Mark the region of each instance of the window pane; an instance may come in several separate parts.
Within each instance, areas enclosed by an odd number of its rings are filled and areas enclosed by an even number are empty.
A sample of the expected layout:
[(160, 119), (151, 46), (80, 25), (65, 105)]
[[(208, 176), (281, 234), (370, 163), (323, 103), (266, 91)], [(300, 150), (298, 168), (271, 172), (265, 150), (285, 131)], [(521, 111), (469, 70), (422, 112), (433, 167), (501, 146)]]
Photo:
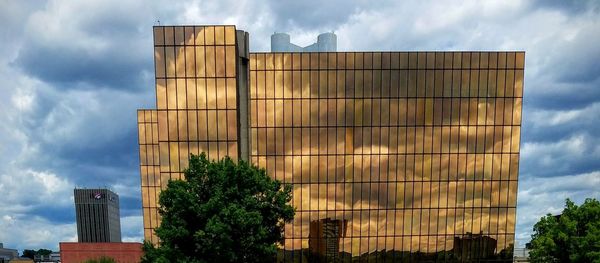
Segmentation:
[(154, 52), (155, 60), (155, 68), (156, 78), (161, 78), (165, 77), (165, 62), (166, 60), (165, 55), (165, 51), (164, 47), (155, 47), (155, 54)]
[(226, 26), (225, 29), (225, 44), (228, 45), (235, 45), (236, 34), (235, 27), (233, 26)]
[[(215, 62), (216, 64), (215, 57), (216, 57), (215, 52), (215, 47), (213, 46), (206, 46), (205, 49), (205, 66), (206, 76), (209, 77), (215, 77), (216, 73), (216, 69)], [(223, 65), (222, 61), (221, 60), (218, 64)]]
[(227, 46), (226, 49), (226, 76), (229, 77), (234, 77), (236, 74), (236, 61), (235, 46)]
[(216, 66), (216, 77), (225, 77), (225, 70), (227, 62), (225, 58), (225, 47), (223, 46), (216, 46), (215, 51), (216, 49), (216, 58), (215, 62)]

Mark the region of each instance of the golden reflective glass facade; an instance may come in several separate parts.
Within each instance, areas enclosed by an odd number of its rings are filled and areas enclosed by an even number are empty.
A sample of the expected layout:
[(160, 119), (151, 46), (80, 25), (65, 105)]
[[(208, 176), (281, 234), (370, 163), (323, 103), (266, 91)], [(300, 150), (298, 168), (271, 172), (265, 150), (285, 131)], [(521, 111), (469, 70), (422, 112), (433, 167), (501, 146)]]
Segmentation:
[[(296, 218), (286, 229), (285, 249), (299, 253), (289, 253), (285, 256), (305, 255), (302, 250), (310, 247), (311, 222), (334, 219), (347, 221), (347, 229), (339, 235), (339, 250), (353, 256), (380, 251), (406, 251), (433, 254), (444, 250), (460, 254), (454, 237), (477, 240), (492, 238), (496, 254), (514, 244), (514, 238), (522, 96), (524, 52), (338, 52), (334, 53), (252, 53), (250, 65), (251, 160), (276, 178), (293, 185), (293, 204), (297, 209)], [(468, 253), (463, 251), (461, 258), (465, 260)]]
[[(180, 178), (188, 153), (207, 152), (212, 159), (229, 155), (235, 158), (248, 159), (277, 179), (293, 185), (293, 205), (297, 210), (295, 218), (285, 229), (285, 240), (279, 260), (301, 262), (337, 259), (344, 262), (353, 260), (398, 261), (510, 261), (514, 239), (524, 68), (524, 52), (346, 52), (324, 53), (250, 53), (248, 80), (239, 81), (235, 63), (236, 41), (226, 36), (235, 35), (235, 27), (155, 27), (155, 46), (157, 110), (139, 112), (140, 141), (145, 237), (155, 241), (152, 231), (160, 219), (156, 213), (157, 194), (169, 178)], [(247, 110), (237, 108), (236, 88), (249, 93)], [(240, 132), (238, 116), (247, 116), (249, 123), (248, 136)], [(238, 141), (249, 140), (249, 156), (241, 156)]]
[(152, 230), (159, 225), (160, 217), (157, 212), (158, 194), (166, 185), (169, 179), (182, 179), (182, 171), (186, 168), (189, 155), (204, 152), (212, 159), (219, 159), (228, 156), (236, 160), (238, 155), (237, 132), (237, 112), (236, 31), (234, 26), (178, 26), (174, 27), (154, 27), (154, 48), (156, 83), (156, 110), (138, 110), (142, 195), (144, 219), (144, 235), (147, 240), (158, 241)]

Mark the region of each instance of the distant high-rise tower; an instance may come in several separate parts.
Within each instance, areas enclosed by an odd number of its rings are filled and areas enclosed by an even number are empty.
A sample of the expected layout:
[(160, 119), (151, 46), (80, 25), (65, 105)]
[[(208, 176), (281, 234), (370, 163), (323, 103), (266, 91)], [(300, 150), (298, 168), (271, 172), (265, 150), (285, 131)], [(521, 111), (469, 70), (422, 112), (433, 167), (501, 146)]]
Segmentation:
[(120, 212), (119, 207), (119, 199), (118, 195), (111, 191), (106, 189), (75, 189), (74, 192), (78, 238), (78, 242), (121, 242)]

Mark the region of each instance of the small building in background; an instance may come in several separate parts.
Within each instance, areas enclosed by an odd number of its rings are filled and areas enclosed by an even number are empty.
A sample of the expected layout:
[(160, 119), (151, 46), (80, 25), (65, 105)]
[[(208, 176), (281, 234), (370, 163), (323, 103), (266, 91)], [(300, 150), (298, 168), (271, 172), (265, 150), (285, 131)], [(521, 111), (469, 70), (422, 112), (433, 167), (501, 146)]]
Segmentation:
[(136, 263), (140, 262), (143, 252), (141, 243), (128, 242), (98, 243), (60, 242), (61, 263), (78, 263), (92, 259), (99, 259), (103, 257), (113, 258), (117, 263)]
[(525, 248), (515, 248), (514, 251), (514, 255), (513, 253), (514, 259), (513, 257), (515, 263), (525, 263), (529, 262), (529, 249)]
[(47, 255), (35, 255), (34, 258), (34, 262), (37, 263), (61, 263), (60, 252), (53, 252)]
[(15, 249), (4, 248), (3, 243), (0, 243), (0, 263), (3, 263), (8, 262), (13, 259), (18, 258), (18, 251)]
[(12, 259), (11, 260), (6, 262), (13, 263), (38, 263), (33, 260), (29, 258), (25, 258), (20, 257)]

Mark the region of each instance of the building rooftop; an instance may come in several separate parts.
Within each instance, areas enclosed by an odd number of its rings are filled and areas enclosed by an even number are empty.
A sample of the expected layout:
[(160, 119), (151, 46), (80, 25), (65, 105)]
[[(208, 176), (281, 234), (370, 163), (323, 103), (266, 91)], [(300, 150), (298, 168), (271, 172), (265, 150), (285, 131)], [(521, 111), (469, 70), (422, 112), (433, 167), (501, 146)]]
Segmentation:
[(304, 47), (291, 43), (290, 35), (286, 33), (279, 33), (275, 32), (271, 37), (271, 52), (337, 52), (337, 36), (333, 33), (324, 33), (320, 34), (317, 38), (317, 42), (310, 45)]

